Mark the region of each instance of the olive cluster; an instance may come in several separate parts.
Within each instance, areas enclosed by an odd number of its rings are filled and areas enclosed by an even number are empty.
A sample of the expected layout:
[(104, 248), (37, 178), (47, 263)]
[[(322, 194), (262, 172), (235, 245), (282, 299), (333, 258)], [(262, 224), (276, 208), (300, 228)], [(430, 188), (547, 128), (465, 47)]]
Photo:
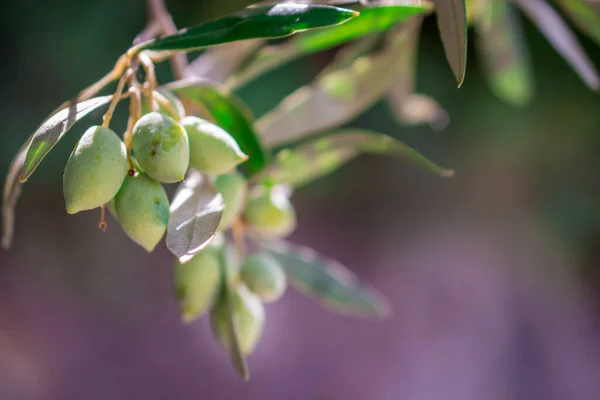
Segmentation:
[[(70, 156), (65, 169), (63, 184), (67, 212), (71, 214), (106, 206), (130, 238), (149, 252), (153, 250), (166, 232), (169, 219), (169, 200), (162, 184), (182, 181), (190, 167), (208, 177), (223, 197), (224, 207), (217, 235), (209, 245), (186, 263), (176, 262), (174, 282), (183, 322), (190, 322), (203, 315), (210, 313), (214, 335), (227, 349), (231, 342), (229, 325), (231, 316), (235, 321), (240, 349), (245, 356), (251, 354), (262, 334), (265, 318), (264, 303), (274, 302), (282, 296), (287, 286), (286, 277), (281, 265), (269, 254), (261, 252), (249, 254), (231, 266), (224, 262), (223, 254), (228, 247), (223, 234), (238, 222), (249, 235), (284, 237), (291, 233), (296, 225), (296, 215), (285, 188), (275, 185), (256, 185), (250, 188), (247, 179), (235, 168), (248, 158), (231, 135), (217, 125), (195, 116), (175, 116), (162, 110), (148, 112), (139, 118), (132, 129), (130, 150), (114, 131), (104, 126), (93, 126), (85, 132)], [(222, 288), (226, 288), (232, 294), (227, 307), (224, 300), (226, 293)]]

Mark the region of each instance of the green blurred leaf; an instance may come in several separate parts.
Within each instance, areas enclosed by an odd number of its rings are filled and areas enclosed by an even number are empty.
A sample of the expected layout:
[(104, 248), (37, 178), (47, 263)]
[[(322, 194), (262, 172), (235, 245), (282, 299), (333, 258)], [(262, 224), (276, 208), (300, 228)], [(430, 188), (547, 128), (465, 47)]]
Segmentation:
[(543, 33), (559, 54), (561, 54), (589, 87), (595, 90), (600, 89), (600, 80), (594, 66), (579, 43), (576, 37), (558, 14), (549, 4), (542, 0), (513, 0), (523, 11), (537, 26), (539, 30)]
[(172, 35), (159, 38), (139, 45), (138, 50), (188, 50), (241, 40), (265, 38), (276, 38), (288, 36), (300, 31), (315, 28), (338, 24), (358, 15), (356, 11), (330, 6), (312, 5), (289, 3), (282, 3), (274, 5), (247, 8), (236, 13), (184, 30)]
[(230, 334), (228, 336), (232, 342), (228, 347), (230, 350), (230, 359), (236, 371), (244, 380), (248, 381), (250, 377), (246, 360), (242, 352), (237, 331), (236, 322), (233, 312), (233, 302), (234, 280), (230, 275), (239, 269), (239, 258), (236, 250), (234, 246), (227, 244), (223, 249), (221, 255), (222, 269), (223, 277), (222, 282), (221, 299), (224, 303), (225, 309), (227, 310)]
[(532, 98), (533, 85), (529, 61), (524, 45), (520, 23), (510, 4), (503, 1), (488, 1), (475, 22), (475, 27), (478, 39), (478, 49), (482, 57), (487, 79), (494, 94), (504, 101), (518, 106), (526, 104)]
[(266, 163), (267, 157), (254, 130), (254, 118), (251, 112), (243, 102), (231, 93), (203, 80), (190, 78), (182, 81), (177, 81), (165, 86), (170, 91), (183, 100), (184, 104), (192, 106), (196, 104), (205, 109), (216, 124), (232, 135), (242, 150), (250, 158), (243, 164), (249, 168), (251, 175), (261, 170)]
[(228, 83), (232, 86), (238, 87), (250, 81), (266, 71), (275, 68), (302, 56), (311, 54), (334, 47), (364, 36), (384, 32), (393, 26), (404, 22), (415, 16), (429, 12), (432, 8), (430, 3), (413, 0), (409, 0), (408, 2), (400, 5), (373, 7), (363, 9), (358, 17), (352, 19), (341, 25), (313, 30), (302, 34), (289, 41), (282, 44), (265, 47), (237, 74)]
[(395, 157), (406, 158), (434, 173), (446, 177), (453, 176), (453, 171), (441, 167), (432, 162), (415, 150), (401, 142), (389, 136), (371, 131), (356, 129), (350, 129), (332, 133), (293, 148), (288, 148), (279, 152), (273, 162), (260, 174), (255, 177), (255, 181), (267, 180), (274, 184), (288, 184), (295, 187), (301, 186), (330, 173), (361, 153), (370, 153), (383, 154)]
[[(556, 0), (559, 5), (579, 28), (583, 32), (587, 34), (599, 44), (600, 44), (600, 2), (592, 0), (590, 1), (584, 0)], [(594, 8), (594, 2), (596, 3)]]
[(332, 70), (316, 79), (311, 84), (298, 89), (288, 96), (272, 110), (257, 121), (256, 128), (266, 146), (271, 147), (290, 142), (311, 134), (328, 130), (347, 122), (371, 106), (388, 90), (395, 73), (394, 65), (402, 55), (402, 42), (407, 37), (403, 34), (395, 35), (388, 34), (383, 49), (375, 53), (356, 59), (351, 65)]
[(466, 11), (465, 0), (433, 0), (435, 5), (438, 25), (446, 56), (449, 63), (460, 87), (464, 79), (466, 70), (467, 46), (467, 34)]
[(95, 110), (108, 104), (111, 100), (113, 96), (106, 96), (93, 98), (79, 103), (73, 103), (66, 108), (62, 109), (45, 120), (35, 133), (27, 150), (23, 166), (19, 178), (22, 183), (27, 180), (50, 151), (69, 129), (79, 120)]
[(167, 248), (183, 263), (187, 262), (197, 253), (207, 246), (214, 237), (220, 222), (224, 206), (223, 198), (210, 182), (197, 171), (191, 169), (184, 181), (179, 186), (171, 203), (169, 220), (166, 240)]
[(390, 312), (390, 306), (383, 296), (376, 290), (360, 282), (352, 272), (336, 261), (323, 258), (311, 249), (302, 246), (298, 246), (281, 240), (261, 240), (259, 244), (281, 263), (291, 283), (295, 288), (317, 301), (330, 310), (343, 314), (364, 317), (387, 317)]

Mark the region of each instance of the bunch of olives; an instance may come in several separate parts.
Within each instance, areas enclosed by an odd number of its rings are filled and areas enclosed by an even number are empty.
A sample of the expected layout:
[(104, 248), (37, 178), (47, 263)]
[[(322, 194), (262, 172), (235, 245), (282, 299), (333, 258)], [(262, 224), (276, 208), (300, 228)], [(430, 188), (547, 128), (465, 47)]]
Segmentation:
[[(261, 184), (249, 188), (247, 179), (235, 168), (247, 158), (231, 135), (215, 124), (194, 116), (176, 115), (162, 108), (161, 112), (149, 111), (137, 121), (131, 131), (130, 150), (113, 130), (103, 126), (93, 126), (86, 131), (71, 154), (65, 169), (63, 185), (67, 212), (71, 214), (106, 206), (130, 238), (149, 252), (153, 250), (166, 232), (169, 219), (169, 200), (162, 184), (184, 180), (188, 168), (193, 168), (209, 178), (223, 197), (224, 208), (215, 238), (208, 246), (185, 263), (177, 262), (174, 273), (175, 289), (183, 322), (190, 322), (209, 312), (215, 337), (227, 349), (230, 345), (229, 317), (234, 319), (241, 351), (245, 356), (252, 353), (261, 336), (265, 320), (264, 303), (276, 302), (284, 293), (287, 285), (285, 272), (280, 264), (268, 253), (258, 252), (247, 255), (234, 266), (226, 265), (223, 254), (227, 248), (233, 247), (225, 241), (224, 233), (237, 223), (250, 235), (283, 237), (291, 233), (296, 225), (296, 214), (284, 186)], [(228, 307), (224, 300), (230, 292)]]

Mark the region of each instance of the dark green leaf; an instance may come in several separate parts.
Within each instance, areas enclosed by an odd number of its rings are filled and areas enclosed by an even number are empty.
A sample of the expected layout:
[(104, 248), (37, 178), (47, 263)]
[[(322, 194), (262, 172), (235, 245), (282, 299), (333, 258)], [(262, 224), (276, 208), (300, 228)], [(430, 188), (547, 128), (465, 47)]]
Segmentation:
[(258, 243), (263, 247), (279, 261), (286, 272), (291, 284), (297, 289), (320, 303), (327, 308), (339, 313), (350, 315), (366, 317), (386, 317), (390, 311), (389, 305), (382, 295), (374, 289), (360, 282), (352, 272), (336, 261), (323, 258), (311, 249), (301, 246), (297, 246), (281, 240), (271, 240)]
[(386, 44), (381, 51), (356, 59), (351, 65), (335, 69), (319, 77), (312, 83), (293, 92), (267, 114), (257, 121), (256, 128), (265, 144), (270, 147), (293, 141), (310, 134), (325, 131), (349, 121), (372, 105), (387, 91), (395, 73), (394, 65), (402, 55), (402, 42), (407, 37), (402, 34), (388, 34)]
[(312, 5), (289, 3), (282, 3), (270, 6), (251, 7), (238, 12), (203, 24), (189, 29), (185, 29), (173, 35), (160, 38), (139, 45), (138, 50), (188, 50), (241, 40), (265, 38), (276, 38), (288, 36), (300, 31), (315, 28), (338, 24), (358, 15), (356, 11), (330, 6)]
[(461, 86), (465, 76), (467, 51), (467, 34), (466, 11), (465, 0), (433, 0), (436, 10), (438, 25), (446, 56), (447, 59), (458, 82), (458, 86)]
[(528, 57), (524, 46), (520, 24), (510, 4), (502, 1), (495, 1), (487, 3), (476, 22), (476, 29), (478, 36), (478, 44), (488, 80), (493, 91), (499, 98), (515, 105), (522, 105), (527, 103), (532, 95), (533, 86)]
[(341, 25), (306, 32), (287, 42), (282, 44), (264, 47), (248, 65), (241, 70), (229, 83), (232, 86), (240, 86), (250, 81), (265, 72), (302, 56), (311, 54), (346, 43), (357, 38), (386, 31), (391, 27), (406, 21), (413, 16), (423, 14), (432, 9), (429, 3), (410, 0), (407, 4), (392, 6), (373, 7), (362, 10), (359, 16)]
[(248, 381), (250, 377), (246, 360), (241, 350), (237, 330), (236, 322), (232, 310), (234, 285), (234, 281), (230, 275), (232, 271), (236, 271), (239, 267), (239, 259), (235, 248), (230, 245), (226, 245), (223, 249), (221, 256), (223, 278), (222, 281), (222, 297), (220, 301), (224, 302), (225, 309), (227, 310), (229, 326), (229, 337), (232, 343), (228, 347), (230, 350), (230, 358), (233, 365), (237, 372), (244, 380)]
[[(557, 2), (578, 27), (585, 33), (595, 40), (600, 45), (600, 3), (594, 0), (589, 1), (585, 0), (557, 0)], [(596, 8), (593, 7), (593, 2), (596, 2)]]
[(214, 237), (220, 222), (224, 206), (223, 198), (207, 179), (195, 170), (191, 170), (179, 187), (171, 203), (166, 242), (168, 249), (183, 263), (187, 262), (197, 253), (207, 246)]
[(600, 79), (593, 64), (587, 56), (573, 33), (554, 9), (549, 4), (542, 0), (514, 0), (528, 17), (535, 23), (548, 40), (554, 47), (569, 63), (577, 72), (589, 87), (596, 90), (600, 87)]
[(250, 111), (245, 104), (234, 95), (207, 82), (197, 79), (187, 79), (189, 80), (178, 81), (166, 86), (174, 94), (192, 106), (196, 104), (204, 108), (210, 115), (215, 123), (234, 137), (243, 152), (250, 157), (245, 164), (253, 175), (266, 165), (266, 156), (254, 129), (254, 119)]
[(448, 177), (453, 175), (453, 171), (442, 168), (429, 160), (415, 150), (389, 136), (370, 131), (355, 129), (349, 129), (333, 133), (305, 144), (292, 148), (285, 149), (279, 152), (275, 160), (260, 174), (255, 178), (257, 182), (264, 179), (275, 184), (282, 183), (298, 187), (330, 173), (361, 153), (373, 153), (384, 154), (394, 157), (406, 158), (441, 176)]
[(27, 180), (35, 170), (40, 163), (50, 151), (63, 136), (77, 121), (93, 111), (109, 103), (113, 96), (106, 96), (93, 98), (82, 102), (72, 104), (54, 114), (42, 123), (35, 133), (27, 150), (23, 167), (20, 173), (19, 179), (22, 183)]

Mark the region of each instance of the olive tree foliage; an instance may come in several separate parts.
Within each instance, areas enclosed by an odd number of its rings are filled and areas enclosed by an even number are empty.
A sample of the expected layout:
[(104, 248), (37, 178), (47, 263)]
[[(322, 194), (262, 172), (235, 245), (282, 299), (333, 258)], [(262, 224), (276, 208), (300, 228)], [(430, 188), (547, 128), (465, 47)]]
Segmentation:
[[(176, 259), (174, 270), (175, 293), (184, 323), (209, 313), (215, 337), (229, 353), (233, 365), (244, 380), (249, 378), (246, 360), (260, 339), (265, 320), (265, 304), (279, 300), (288, 283), (333, 311), (360, 317), (386, 317), (390, 307), (379, 292), (358, 280), (345, 266), (285, 240), (296, 226), (296, 214), (290, 198), (294, 190), (339, 168), (362, 153), (373, 153), (406, 159), (442, 177), (452, 177), (453, 171), (440, 167), (415, 150), (389, 136), (376, 132), (342, 127), (377, 102), (384, 98), (400, 124), (427, 124), (442, 129), (449, 117), (435, 100), (414, 90), (420, 27), (424, 18), (435, 15), (448, 63), (460, 87), (464, 79), (467, 57), (467, 27), (472, 27), (490, 88), (501, 100), (522, 107), (533, 97), (532, 71), (521, 32), (519, 10), (534, 23), (589, 87), (596, 90), (600, 84), (597, 72), (569, 27), (556, 10), (557, 6), (585, 34), (600, 43), (600, 3), (594, 0), (463, 0), (286, 1), (261, 3), (194, 27), (177, 30), (162, 1), (149, 0), (150, 22), (107, 75), (58, 107), (25, 142), (10, 167), (3, 191), (3, 247), (9, 248), (13, 234), (15, 207), (23, 185), (51, 150), (75, 123), (97, 110), (106, 110), (100, 125), (91, 126), (80, 139), (67, 161), (63, 181), (67, 213), (100, 209), (100, 229), (106, 229), (106, 209), (132, 240), (151, 253), (163, 238)], [(257, 77), (295, 59), (335, 48), (335, 56), (311, 83), (293, 92), (257, 121), (235, 92)], [(128, 128), (120, 135), (110, 128), (113, 113), (119, 103), (129, 104)], [(170, 59), (173, 81), (157, 82), (154, 65)], [(162, 184), (178, 183), (174, 197), (169, 200)], [(202, 53), (189, 63), (187, 52), (198, 50)]]

